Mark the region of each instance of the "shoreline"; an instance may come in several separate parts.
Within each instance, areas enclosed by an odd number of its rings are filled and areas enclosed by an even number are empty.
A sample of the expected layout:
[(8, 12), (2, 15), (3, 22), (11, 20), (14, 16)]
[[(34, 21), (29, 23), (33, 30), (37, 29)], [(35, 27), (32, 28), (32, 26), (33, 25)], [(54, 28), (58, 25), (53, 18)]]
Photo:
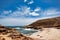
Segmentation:
[(60, 29), (52, 28), (43, 28), (43, 31), (39, 31), (35, 33), (34, 33), (29, 37), (42, 40), (60, 40)]

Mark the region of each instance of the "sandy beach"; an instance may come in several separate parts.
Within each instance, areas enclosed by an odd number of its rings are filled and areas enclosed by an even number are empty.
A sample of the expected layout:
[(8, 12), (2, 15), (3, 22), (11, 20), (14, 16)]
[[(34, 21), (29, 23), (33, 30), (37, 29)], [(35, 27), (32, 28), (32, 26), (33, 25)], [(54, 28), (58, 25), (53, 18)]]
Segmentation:
[(29, 37), (34, 38), (38, 40), (60, 40), (60, 29), (52, 28), (43, 28), (43, 31), (39, 31), (35, 33), (34, 33)]

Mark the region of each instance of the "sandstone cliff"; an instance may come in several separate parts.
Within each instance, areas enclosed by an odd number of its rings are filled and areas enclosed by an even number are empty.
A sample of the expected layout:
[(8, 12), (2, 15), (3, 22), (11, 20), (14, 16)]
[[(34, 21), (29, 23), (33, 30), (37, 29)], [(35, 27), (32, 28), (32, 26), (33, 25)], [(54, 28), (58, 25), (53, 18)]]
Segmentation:
[(32, 28), (36, 29), (43, 28), (52, 28), (50, 27), (60, 28), (60, 17), (55, 17), (57, 18), (52, 18), (40, 20), (38, 20), (35, 22), (26, 26), (28, 28)]

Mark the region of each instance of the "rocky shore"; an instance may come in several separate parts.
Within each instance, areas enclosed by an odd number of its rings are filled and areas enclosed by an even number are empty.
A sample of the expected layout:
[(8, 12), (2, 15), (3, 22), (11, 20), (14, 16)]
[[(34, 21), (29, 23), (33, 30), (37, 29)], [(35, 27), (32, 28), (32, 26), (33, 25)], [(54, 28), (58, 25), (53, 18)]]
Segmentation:
[(32, 38), (28, 37), (25, 36), (20, 33), (21, 32), (16, 31), (16, 29), (9, 28), (3, 27), (5, 26), (0, 26), (0, 40), (34, 40)]

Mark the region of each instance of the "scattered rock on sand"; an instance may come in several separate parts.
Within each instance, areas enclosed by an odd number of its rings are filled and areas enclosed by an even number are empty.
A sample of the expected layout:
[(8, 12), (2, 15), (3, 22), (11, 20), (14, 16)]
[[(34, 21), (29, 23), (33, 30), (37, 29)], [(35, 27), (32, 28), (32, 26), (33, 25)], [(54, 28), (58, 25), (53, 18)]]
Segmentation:
[(3, 26), (0, 26), (0, 40), (34, 40), (32, 38), (28, 37), (27, 37), (23, 35), (19, 32), (14, 29), (10, 28), (7, 28)]

